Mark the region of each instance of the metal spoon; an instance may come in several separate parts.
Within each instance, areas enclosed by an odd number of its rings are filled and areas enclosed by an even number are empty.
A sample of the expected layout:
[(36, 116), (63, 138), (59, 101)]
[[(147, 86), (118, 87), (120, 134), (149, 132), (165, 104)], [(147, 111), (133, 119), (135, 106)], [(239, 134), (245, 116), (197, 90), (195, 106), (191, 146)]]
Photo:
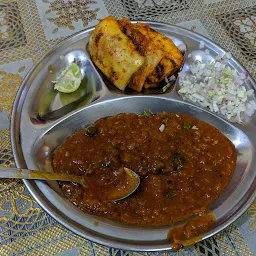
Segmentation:
[[(86, 187), (86, 183), (84, 177), (80, 176), (50, 172), (46, 172), (37, 170), (29, 170), (27, 169), (0, 167), (0, 178), (10, 178), (27, 179), (50, 180), (66, 181), (75, 182), (80, 184), (84, 187)], [(140, 179), (138, 175), (132, 170), (127, 168), (123, 168), (124, 173), (125, 171), (126, 177), (125, 184), (122, 185), (122, 187), (111, 188), (108, 198), (108, 200), (117, 201), (125, 198), (131, 195), (138, 187), (140, 183)]]

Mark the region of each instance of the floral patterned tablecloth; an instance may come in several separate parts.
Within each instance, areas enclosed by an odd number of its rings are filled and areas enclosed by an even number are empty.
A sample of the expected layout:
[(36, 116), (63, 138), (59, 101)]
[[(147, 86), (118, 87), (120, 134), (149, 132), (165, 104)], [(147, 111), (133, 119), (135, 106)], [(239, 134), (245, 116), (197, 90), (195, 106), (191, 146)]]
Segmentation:
[[(230, 52), (245, 66), (252, 76), (256, 79), (256, 0), (235, 0), (95, 0), (0, 0), (0, 166), (15, 166), (10, 143), (10, 120), (13, 101), (20, 84), (27, 73), (36, 61), (57, 43), (66, 37), (87, 27), (97, 24), (98, 20), (110, 14), (119, 17), (125, 16), (131, 19), (143, 19), (160, 21), (178, 25), (195, 31), (213, 40)], [(157, 256), (178, 254), (174, 252), (157, 252), (153, 253), (124, 251), (99, 245), (78, 236), (65, 228), (43, 211), (31, 196), (21, 181), (10, 179), (0, 179), (0, 255), (70, 255), (127, 256), (152, 255)], [(256, 255), (256, 202), (254, 202), (248, 210), (238, 220), (223, 231), (212, 237), (180, 252), (179, 255), (252, 255)]]

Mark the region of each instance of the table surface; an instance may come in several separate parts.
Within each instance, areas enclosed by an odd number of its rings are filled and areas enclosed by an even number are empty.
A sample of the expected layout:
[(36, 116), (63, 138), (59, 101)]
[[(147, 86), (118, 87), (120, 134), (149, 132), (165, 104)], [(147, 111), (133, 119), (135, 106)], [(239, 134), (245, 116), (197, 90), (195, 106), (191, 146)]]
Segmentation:
[[(69, 36), (87, 27), (97, 24), (98, 20), (108, 15), (133, 19), (154, 20), (178, 25), (195, 31), (211, 39), (233, 54), (247, 69), (252, 76), (256, 79), (256, 1), (219, 0), (78, 0), (1, 0), (0, 5), (0, 166), (15, 166), (10, 143), (10, 119), (13, 100), (24, 77), (36, 61), (57, 43)], [(176, 252), (158, 252), (152, 253), (140, 252), (129, 252), (103, 246), (82, 238), (65, 228), (43, 211), (31, 196), (21, 181), (12, 179), (0, 179), (0, 255), (68, 255), (129, 256), (150, 255), (159, 256), (176, 255)], [(247, 211), (235, 222), (223, 231), (212, 237), (180, 252), (180, 255), (256, 255), (256, 200)]]

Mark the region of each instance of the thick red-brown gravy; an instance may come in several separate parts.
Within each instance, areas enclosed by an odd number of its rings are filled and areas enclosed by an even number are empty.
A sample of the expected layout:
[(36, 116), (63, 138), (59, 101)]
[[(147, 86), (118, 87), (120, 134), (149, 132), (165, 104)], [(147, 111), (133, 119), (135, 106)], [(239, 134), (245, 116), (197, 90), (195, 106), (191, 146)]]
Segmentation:
[[(127, 223), (133, 224), (157, 226), (171, 224), (185, 219), (190, 216), (204, 212), (207, 206), (218, 197), (230, 181), (236, 165), (236, 151), (234, 146), (220, 131), (208, 124), (186, 115), (171, 113), (161, 113), (163, 114), (151, 115), (121, 114), (114, 116), (100, 119), (94, 124), (92, 131), (80, 130), (70, 137), (56, 150), (53, 161), (54, 171), (61, 173), (70, 173), (78, 175), (85, 175), (88, 180), (86, 188), (72, 183), (62, 183), (62, 189), (71, 202), (84, 211)], [(136, 192), (131, 196), (123, 200), (116, 202), (109, 201), (104, 199), (104, 193), (108, 187), (117, 186), (120, 182), (119, 175), (117, 171), (120, 167), (130, 168), (140, 175), (141, 183)]]
[(192, 218), (186, 221), (185, 224), (173, 227), (168, 233), (167, 239), (171, 242), (173, 250), (178, 250), (183, 248), (184, 246), (188, 246), (196, 243), (202, 240), (202, 234), (208, 232), (215, 223), (216, 221), (215, 216), (211, 213), (207, 213), (207, 210), (203, 215)]

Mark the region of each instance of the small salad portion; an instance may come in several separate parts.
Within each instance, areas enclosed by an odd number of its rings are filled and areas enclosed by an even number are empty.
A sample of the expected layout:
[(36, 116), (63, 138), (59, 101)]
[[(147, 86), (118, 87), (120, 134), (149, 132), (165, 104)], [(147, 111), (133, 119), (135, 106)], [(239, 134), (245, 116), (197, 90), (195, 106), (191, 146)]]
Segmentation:
[[(223, 56), (218, 55), (215, 62), (201, 63), (197, 61), (192, 62), (188, 71), (182, 72), (179, 73), (179, 80), (180, 88), (178, 92), (182, 97), (200, 105), (208, 108), (212, 111), (225, 116), (228, 120), (239, 123), (247, 122), (254, 113), (256, 109), (256, 103), (253, 90), (246, 89), (245, 83), (249, 73), (239, 73), (228, 65), (228, 60), (232, 57), (230, 53), (227, 53)], [(191, 58), (190, 54), (187, 58)]]

